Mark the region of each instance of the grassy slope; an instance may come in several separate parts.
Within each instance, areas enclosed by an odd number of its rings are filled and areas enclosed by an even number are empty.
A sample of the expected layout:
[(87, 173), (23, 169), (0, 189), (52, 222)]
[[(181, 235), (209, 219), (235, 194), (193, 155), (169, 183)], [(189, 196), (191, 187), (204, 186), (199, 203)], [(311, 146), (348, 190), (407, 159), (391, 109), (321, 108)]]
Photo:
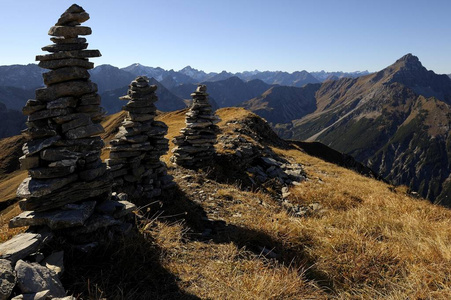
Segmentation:
[[(295, 148), (283, 149), (272, 147), (275, 152), (291, 161), (302, 163), (310, 180), (290, 188), (290, 202), (305, 206), (318, 202), (324, 208), (307, 217), (297, 218), (290, 216), (272, 195), (261, 191), (245, 191), (237, 185), (218, 182), (204, 173), (177, 168), (171, 170), (179, 187), (173, 194), (163, 199), (163, 210), (157, 205), (150, 206), (146, 212), (149, 217), (148, 221), (140, 223), (140, 235), (145, 242), (128, 242), (113, 250), (102, 252), (100, 257), (111, 257), (114, 261), (102, 259), (94, 263), (89, 270), (83, 269), (67, 275), (64, 280), (75, 292), (87, 291), (84, 296), (134, 299), (150, 297), (196, 299), (292, 299), (357, 298), (406, 299), (449, 298), (451, 294), (449, 270), (451, 266), (451, 212), (447, 209), (407, 197), (403, 187), (396, 188), (310, 156)], [(226, 134), (230, 129), (227, 122), (236, 118), (241, 119), (253, 116), (242, 109), (219, 109), (221, 131)], [(169, 125), (169, 137), (175, 136), (184, 124), (184, 115), (180, 112), (162, 114), (159, 118)], [(207, 229), (213, 229), (212, 235), (206, 239), (201, 235)], [(117, 124), (117, 119), (110, 117), (109, 124)], [(272, 254), (266, 255), (267, 249), (272, 250)]]

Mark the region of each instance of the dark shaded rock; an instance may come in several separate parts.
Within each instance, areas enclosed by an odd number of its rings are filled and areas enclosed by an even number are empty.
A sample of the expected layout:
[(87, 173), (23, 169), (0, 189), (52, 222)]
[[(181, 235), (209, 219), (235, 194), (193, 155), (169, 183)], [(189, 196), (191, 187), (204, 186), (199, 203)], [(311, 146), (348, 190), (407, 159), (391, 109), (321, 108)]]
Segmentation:
[(45, 179), (62, 177), (67, 176), (71, 174), (75, 171), (75, 167), (73, 166), (62, 166), (58, 167), (46, 167), (32, 168), (28, 170), (31, 177), (35, 178), (36, 179)]
[(110, 174), (106, 173), (105, 175), (97, 178), (97, 180), (89, 182), (73, 182), (64, 186), (58, 190), (44, 196), (37, 198), (29, 198), (25, 201), (20, 201), (19, 205), (22, 210), (37, 211), (44, 211), (63, 206), (63, 205), (89, 199), (103, 194), (107, 192), (111, 192), (111, 183), (112, 179)]
[(71, 58), (67, 58), (65, 59), (49, 60), (41, 61), (38, 65), (39, 67), (49, 69), (56, 69), (66, 67), (71, 67), (75, 66), (80, 67), (87, 69), (92, 69), (94, 66), (94, 64), (85, 59)]
[(42, 291), (49, 290), (48, 296), (53, 298), (56, 297), (64, 297), (66, 293), (57, 275), (52, 271), (47, 268), (42, 266), (37, 263), (27, 263), (23, 260), (19, 260), (16, 265), (15, 269), (17, 276), (17, 282), (18, 286), (23, 293), (37, 293)]
[(70, 38), (74, 38), (78, 36), (79, 35), (89, 35), (93, 32), (92, 31), (90, 27), (80, 26), (75, 27), (63, 26), (53, 26), (49, 29), (48, 34), (52, 36), (62, 36)]
[(79, 176), (80, 180), (87, 181), (91, 181), (103, 175), (106, 171), (106, 164), (102, 164), (98, 167), (93, 169), (86, 170), (79, 172)]
[(72, 113), (72, 110), (69, 108), (64, 108), (62, 109), (47, 109), (38, 111), (33, 113), (28, 117), (28, 121), (33, 121), (55, 117)]
[(67, 131), (65, 134), (68, 139), (79, 139), (88, 137), (94, 135), (100, 134), (104, 132), (104, 127), (100, 124), (92, 124), (84, 126), (83, 126)]
[(38, 100), (37, 100), (32, 99), (28, 100), (24, 107), (23, 106), (22, 113), (25, 115), (29, 115), (33, 113), (41, 110), (46, 108), (46, 105)]
[(47, 103), (46, 108), (49, 109), (62, 109), (70, 107), (76, 107), (77, 103), (77, 99), (73, 97), (62, 97), (64, 98), (60, 98)]
[(65, 51), (82, 50), (86, 49), (88, 46), (88, 44), (86, 43), (80, 43), (72, 44), (67, 43), (63, 44), (54, 44), (42, 47), (41, 49), (44, 51), (53, 52)]
[(72, 96), (76, 97), (85, 94), (92, 93), (97, 91), (97, 85), (89, 81), (75, 80), (77, 81), (72, 81), (54, 84), (45, 88), (41, 88), (36, 90), (36, 99), (47, 102), (61, 97), (68, 96)]
[[(36, 57), (36, 61), (52, 61), (66, 59), (75, 58), (77, 59), (93, 57), (100, 57), (101, 55), (99, 50), (76, 50), (74, 51), (63, 51), (51, 54), (43, 55), (37, 55)], [(43, 66), (42, 66), (40, 62), (39, 66), (46, 68), (48, 68)], [(70, 64), (66, 66), (71, 66), (71, 64)]]
[[(22, 294), (15, 297), (10, 300), (47, 300), (50, 292), (49, 290), (45, 290), (37, 293), (32, 293)], [(56, 299), (58, 298), (54, 298), (52, 299)]]
[(24, 144), (22, 148), (24, 154), (29, 155), (35, 154), (36, 153), (55, 144), (57, 141), (61, 139), (61, 137), (59, 136), (55, 136), (45, 139), (38, 139), (30, 141)]
[(45, 73), (42, 74), (44, 79), (44, 83), (47, 85), (55, 84), (56, 83), (79, 79), (88, 79), (90, 76), (89, 72), (84, 68), (73, 66), (75, 67), (67, 67), (61, 68)]
[(83, 44), (87, 42), (86, 38), (79, 37), (75, 38), (54, 37), (53, 37), (51, 37), (50, 40), (56, 44)]

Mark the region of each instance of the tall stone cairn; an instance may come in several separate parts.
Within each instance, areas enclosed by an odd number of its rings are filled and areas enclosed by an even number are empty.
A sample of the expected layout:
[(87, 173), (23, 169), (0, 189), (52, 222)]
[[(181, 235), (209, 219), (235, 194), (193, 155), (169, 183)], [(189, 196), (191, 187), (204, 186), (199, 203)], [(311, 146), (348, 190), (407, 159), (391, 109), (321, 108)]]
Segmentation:
[[(98, 50), (85, 50), (88, 45), (85, 38), (78, 36), (91, 34), (91, 28), (79, 25), (89, 19), (89, 15), (79, 6), (75, 4), (62, 14), (58, 21), (48, 32), (54, 44), (41, 48), (51, 54), (35, 56), (39, 66), (51, 70), (42, 74), (46, 87), (37, 89), (35, 94), (36, 99), (28, 100), (22, 112), (28, 116), (27, 128), (24, 132), (29, 139), (23, 146), (23, 155), (20, 159), (21, 167), (28, 170), (29, 176), (22, 182), (17, 191), (17, 196), (23, 199), (18, 203), (24, 212), (10, 221), (10, 227), (41, 225), (46, 225), (53, 229), (58, 229), (85, 226), (94, 218), (107, 224), (119, 224), (111, 215), (104, 218), (93, 214), (101, 202), (111, 200), (112, 178), (100, 157), (104, 142), (98, 134), (105, 132), (100, 123), (105, 113), (100, 106), (100, 98), (97, 92), (97, 86), (89, 80), (90, 76), (87, 70), (93, 68), (93, 64), (87, 58), (102, 56)], [(125, 209), (125, 203), (117, 204), (116, 210)], [(79, 228), (73, 232), (84, 231)]]
[(173, 154), (171, 160), (176, 164), (191, 169), (201, 168), (209, 164), (213, 158), (215, 153), (214, 145), (216, 142), (216, 136), (218, 132), (218, 127), (216, 124), (221, 120), (214, 113), (208, 99), (207, 89), (205, 85), (199, 85), (194, 93), (191, 94), (193, 101), (189, 110), (186, 114), (186, 127), (180, 131), (181, 135), (174, 138), (173, 143), (177, 146), (172, 150)]
[(122, 109), (128, 112), (114, 139), (110, 143), (110, 157), (106, 162), (115, 182), (113, 189), (118, 192), (124, 192), (133, 200), (144, 200), (161, 195), (162, 189), (171, 187), (175, 184), (172, 180), (172, 176), (168, 175), (166, 164), (160, 160), (160, 156), (168, 152), (168, 140), (164, 137), (167, 133), (168, 128), (165, 123), (154, 120), (157, 111), (155, 103), (159, 99), (155, 93), (157, 85), (149, 85), (148, 77), (140, 76), (131, 82), (126, 96), (119, 98), (128, 102)]

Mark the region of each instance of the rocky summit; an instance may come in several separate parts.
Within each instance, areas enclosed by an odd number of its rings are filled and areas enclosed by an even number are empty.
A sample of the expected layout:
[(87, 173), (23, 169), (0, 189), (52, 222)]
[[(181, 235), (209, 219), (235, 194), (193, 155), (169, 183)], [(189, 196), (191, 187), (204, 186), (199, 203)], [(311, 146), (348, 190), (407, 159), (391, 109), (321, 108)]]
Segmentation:
[(160, 156), (164, 154), (168, 151), (168, 141), (164, 136), (167, 132), (167, 126), (162, 122), (154, 120), (156, 113), (156, 107), (154, 103), (159, 99), (155, 93), (157, 86), (153, 85), (148, 85), (149, 81), (147, 77), (140, 76), (131, 82), (126, 96), (119, 98), (128, 102), (123, 108), (127, 113), (115, 137), (110, 143), (110, 158), (106, 161), (109, 169), (114, 179), (114, 190), (118, 192), (124, 192), (134, 199), (149, 199), (160, 195), (162, 190), (174, 185), (171, 175), (167, 175), (167, 168), (165, 163), (160, 161)]
[(172, 150), (173, 154), (172, 161), (176, 164), (186, 167), (193, 168), (199, 168), (207, 166), (209, 162), (213, 159), (214, 153), (214, 145), (216, 142), (216, 136), (218, 128), (216, 124), (221, 120), (214, 114), (208, 99), (207, 89), (205, 85), (199, 85), (194, 93), (191, 94), (193, 101), (189, 110), (186, 114), (186, 127), (180, 131), (181, 135), (174, 138), (173, 143), (177, 146)]

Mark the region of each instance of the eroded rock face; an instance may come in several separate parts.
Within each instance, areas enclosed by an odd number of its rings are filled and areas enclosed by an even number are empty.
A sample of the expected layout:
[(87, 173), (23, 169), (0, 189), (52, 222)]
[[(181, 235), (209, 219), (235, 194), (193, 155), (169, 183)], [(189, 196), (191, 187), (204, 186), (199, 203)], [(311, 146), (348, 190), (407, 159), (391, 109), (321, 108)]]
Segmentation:
[(132, 199), (149, 198), (161, 195), (161, 190), (173, 186), (172, 177), (168, 175), (166, 165), (160, 161), (160, 156), (164, 154), (168, 151), (168, 141), (164, 136), (167, 132), (167, 126), (163, 122), (155, 121), (156, 111), (155, 103), (158, 99), (155, 93), (157, 86), (148, 84), (149, 80), (146, 77), (140, 76), (131, 82), (126, 96), (119, 98), (128, 102), (122, 109), (128, 111), (127, 115), (114, 139), (110, 142), (111, 146), (110, 157), (106, 162), (114, 178), (115, 185), (114, 190), (118, 192), (126, 192)]
[(193, 101), (192, 105), (186, 115), (186, 127), (180, 131), (181, 135), (174, 138), (173, 141), (176, 146), (172, 151), (174, 155), (170, 158), (175, 164), (190, 168), (201, 168), (207, 166), (213, 158), (215, 152), (214, 147), (218, 130), (217, 123), (221, 120), (214, 113), (208, 99), (207, 89), (205, 85), (199, 85), (195, 92), (191, 94)]

